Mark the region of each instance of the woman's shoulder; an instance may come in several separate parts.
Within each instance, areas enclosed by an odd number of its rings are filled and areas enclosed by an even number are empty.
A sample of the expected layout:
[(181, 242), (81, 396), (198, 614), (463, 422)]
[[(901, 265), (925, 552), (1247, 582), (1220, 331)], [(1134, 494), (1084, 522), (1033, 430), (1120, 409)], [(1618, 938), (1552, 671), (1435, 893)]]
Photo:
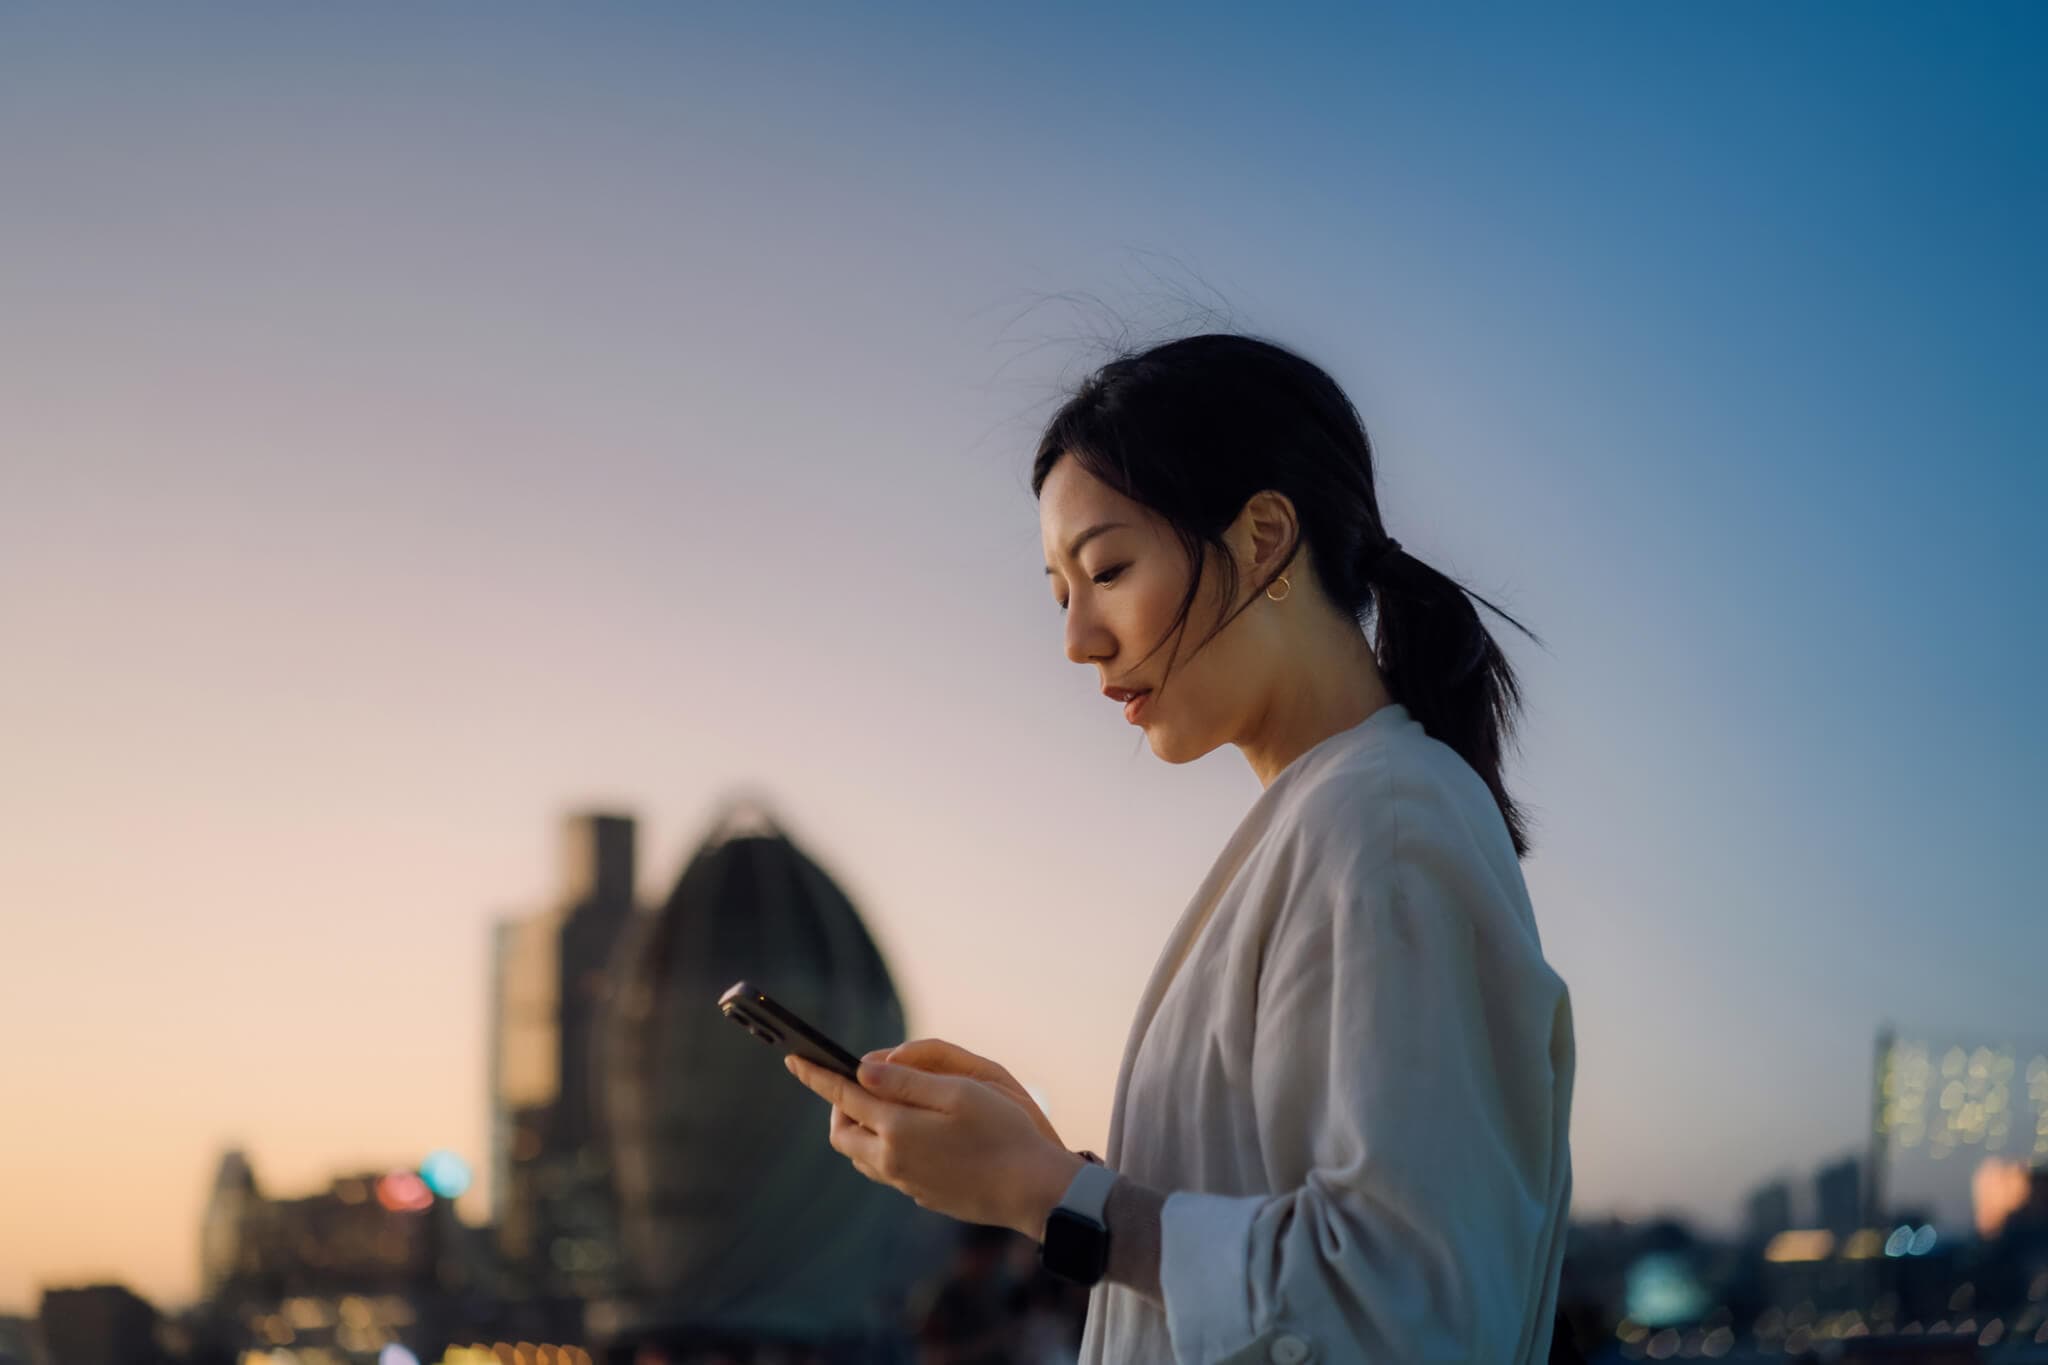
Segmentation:
[(1473, 825), (1497, 825), (1501, 844), (1512, 855), (1512, 843), (1490, 789), (1466, 760), (1401, 710), (1382, 726), (1360, 727), (1351, 740), (1330, 752), (1324, 762), (1303, 773), (1286, 812), (1287, 820), (1306, 836), (1353, 848), (1363, 838), (1383, 840), (1391, 854), (1395, 846), (1474, 840)]
[(1397, 883), (1415, 897), (1461, 904), (1475, 911), (1484, 903), (1505, 911), (1512, 920), (1525, 921), (1531, 914), (1519, 860), (1498, 805), (1483, 779), (1453, 748), (1429, 735), (1418, 722), (1403, 717), (1333, 754), (1300, 784), (1288, 812), (1291, 845), (1307, 865), (1337, 874), (1354, 896), (1391, 903)]

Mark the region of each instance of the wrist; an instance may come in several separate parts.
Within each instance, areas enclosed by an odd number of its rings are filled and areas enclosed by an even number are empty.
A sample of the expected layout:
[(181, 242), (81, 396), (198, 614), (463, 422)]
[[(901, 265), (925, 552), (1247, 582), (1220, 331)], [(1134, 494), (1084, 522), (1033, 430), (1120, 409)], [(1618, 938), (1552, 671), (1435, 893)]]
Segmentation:
[(1119, 1178), (1111, 1189), (1105, 1202), (1104, 1219), (1112, 1233), (1105, 1279), (1129, 1288), (1163, 1309), (1164, 1301), (1160, 1285), (1161, 1227), (1166, 1194), (1126, 1178)]
[(1089, 1163), (1080, 1154), (1049, 1146), (1045, 1150), (1046, 1159), (1036, 1177), (1027, 1183), (1030, 1193), (1020, 1218), (1012, 1227), (1037, 1242), (1043, 1243), (1047, 1219), (1064, 1197), (1076, 1174)]

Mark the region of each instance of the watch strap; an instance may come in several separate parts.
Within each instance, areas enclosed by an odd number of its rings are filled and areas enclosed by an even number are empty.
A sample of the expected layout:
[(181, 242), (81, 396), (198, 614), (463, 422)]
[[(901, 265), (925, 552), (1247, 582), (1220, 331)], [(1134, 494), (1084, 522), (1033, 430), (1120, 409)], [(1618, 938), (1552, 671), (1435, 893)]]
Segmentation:
[(1105, 1165), (1090, 1161), (1079, 1169), (1056, 1207), (1066, 1209), (1106, 1227), (1105, 1209), (1109, 1193), (1118, 1178), (1118, 1173)]

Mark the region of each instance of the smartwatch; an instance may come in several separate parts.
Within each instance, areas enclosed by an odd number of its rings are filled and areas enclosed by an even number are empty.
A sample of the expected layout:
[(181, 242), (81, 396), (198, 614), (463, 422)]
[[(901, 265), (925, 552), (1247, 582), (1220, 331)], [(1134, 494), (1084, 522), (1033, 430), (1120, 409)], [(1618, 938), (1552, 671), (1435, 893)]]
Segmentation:
[(1088, 1161), (1075, 1175), (1058, 1205), (1048, 1215), (1039, 1261), (1049, 1273), (1073, 1283), (1092, 1286), (1103, 1278), (1108, 1266), (1109, 1237), (1104, 1212), (1109, 1192), (1119, 1175), (1088, 1153), (1081, 1153)]

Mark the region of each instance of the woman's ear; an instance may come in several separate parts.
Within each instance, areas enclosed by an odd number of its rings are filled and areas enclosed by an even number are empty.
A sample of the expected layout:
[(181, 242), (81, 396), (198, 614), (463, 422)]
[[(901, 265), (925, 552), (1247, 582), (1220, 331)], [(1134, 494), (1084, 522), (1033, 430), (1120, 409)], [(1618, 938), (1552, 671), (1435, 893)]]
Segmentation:
[(1255, 584), (1277, 573), (1292, 570), (1281, 558), (1293, 545), (1298, 559), (1299, 522), (1292, 502), (1284, 493), (1270, 489), (1257, 492), (1248, 500), (1223, 536), (1236, 559), (1240, 581)]

